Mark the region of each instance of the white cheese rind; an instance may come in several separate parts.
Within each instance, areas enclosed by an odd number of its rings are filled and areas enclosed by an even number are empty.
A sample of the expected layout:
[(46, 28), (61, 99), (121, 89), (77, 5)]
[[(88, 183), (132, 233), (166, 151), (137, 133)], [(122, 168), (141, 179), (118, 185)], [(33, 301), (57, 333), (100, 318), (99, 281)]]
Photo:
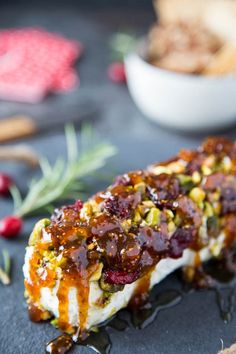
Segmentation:
[[(97, 304), (98, 300), (103, 296), (103, 292), (100, 287), (97, 281), (90, 281), (90, 288), (88, 318), (86, 327), (88, 329), (106, 320), (121, 309), (127, 306), (127, 305), (135, 291), (136, 287), (138, 286), (139, 280), (138, 280), (133, 283), (126, 285), (123, 290), (112, 294), (111, 295), (107, 304), (102, 307)], [(150, 288), (157, 284), (167, 276), (177, 269), (184, 266), (193, 265), (196, 253), (192, 250), (186, 249), (181, 258), (175, 259), (167, 258), (160, 261), (151, 274)], [(56, 319), (59, 315), (58, 309), (59, 301), (58, 302), (57, 292), (60, 280), (58, 279), (56, 286), (52, 289), (45, 287), (41, 289), (41, 296), (39, 305), (50, 312)], [(69, 290), (69, 321), (72, 326), (78, 326), (79, 321), (78, 317), (79, 311), (78, 312), (79, 307), (76, 294), (77, 289), (72, 286)], [(202, 261), (206, 261), (212, 257), (212, 252), (214, 249), (221, 250), (223, 246), (224, 234), (221, 234), (216, 240), (212, 239), (210, 245), (202, 249), (198, 254)], [(34, 246), (29, 246), (26, 251), (25, 264), (23, 268), (25, 279), (30, 282), (29, 262), (34, 250)]]

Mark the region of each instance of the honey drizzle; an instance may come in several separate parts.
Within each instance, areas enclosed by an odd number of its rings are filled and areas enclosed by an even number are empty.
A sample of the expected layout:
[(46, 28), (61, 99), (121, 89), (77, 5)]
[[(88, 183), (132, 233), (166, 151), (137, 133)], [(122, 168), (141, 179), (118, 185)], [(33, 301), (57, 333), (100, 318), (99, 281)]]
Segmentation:
[(136, 309), (141, 307), (146, 304), (146, 303), (148, 299), (148, 292), (149, 294), (151, 276), (153, 269), (152, 270), (143, 276), (138, 282), (138, 284), (130, 301), (129, 306), (132, 308)]
[[(55, 284), (56, 275), (55, 271), (47, 267), (43, 267), (43, 276), (37, 272), (40, 262), (42, 258), (40, 254), (39, 250), (36, 250), (31, 257), (29, 261), (29, 272), (30, 280), (25, 280), (25, 285), (26, 289), (30, 295), (29, 315), (32, 320), (39, 321), (49, 317), (48, 312), (44, 310), (41, 310), (39, 305), (38, 304), (40, 299), (41, 293), (41, 287), (47, 287), (52, 288)], [(36, 307), (39, 306), (38, 311), (36, 316)]]
[(79, 323), (80, 333), (82, 337), (84, 332), (85, 331), (87, 322), (89, 305), (89, 279), (87, 274), (86, 276), (82, 277), (81, 276), (77, 282), (77, 299), (79, 310)]
[(59, 303), (58, 308), (59, 313), (58, 320), (58, 324), (62, 331), (67, 331), (65, 332), (71, 333), (73, 332), (73, 328), (69, 324), (69, 294), (70, 284), (71, 286), (69, 279), (68, 280), (66, 276), (60, 281), (59, 289), (58, 287), (57, 295)]

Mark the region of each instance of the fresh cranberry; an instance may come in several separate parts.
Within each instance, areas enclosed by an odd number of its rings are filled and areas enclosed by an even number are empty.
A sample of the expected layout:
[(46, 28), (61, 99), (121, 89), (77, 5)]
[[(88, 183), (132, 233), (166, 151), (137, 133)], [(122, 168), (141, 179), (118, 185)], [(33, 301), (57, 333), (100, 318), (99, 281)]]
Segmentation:
[(0, 221), (0, 235), (6, 238), (13, 238), (17, 236), (21, 232), (23, 224), (23, 222), (21, 218), (13, 215), (9, 216), (7, 216)]
[(110, 64), (107, 71), (109, 79), (114, 82), (118, 83), (122, 83), (126, 82), (126, 76), (124, 64), (121, 62), (115, 62), (111, 64)]
[(3, 173), (0, 173), (0, 195), (5, 196), (9, 195), (9, 191), (11, 186), (13, 183), (11, 177)]

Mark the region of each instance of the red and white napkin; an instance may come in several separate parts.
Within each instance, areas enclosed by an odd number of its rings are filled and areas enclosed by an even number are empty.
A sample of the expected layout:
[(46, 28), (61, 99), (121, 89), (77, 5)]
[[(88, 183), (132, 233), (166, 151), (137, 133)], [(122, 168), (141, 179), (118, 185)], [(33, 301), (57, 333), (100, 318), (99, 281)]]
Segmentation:
[(18, 101), (34, 103), (41, 101), (49, 92), (61, 92), (70, 90), (80, 83), (76, 72), (73, 67), (76, 61), (81, 55), (83, 51), (83, 46), (79, 41), (69, 40), (58, 34), (47, 32), (46, 30), (34, 28), (25, 28), (21, 29), (13, 29), (0, 31), (0, 98), (14, 101)]

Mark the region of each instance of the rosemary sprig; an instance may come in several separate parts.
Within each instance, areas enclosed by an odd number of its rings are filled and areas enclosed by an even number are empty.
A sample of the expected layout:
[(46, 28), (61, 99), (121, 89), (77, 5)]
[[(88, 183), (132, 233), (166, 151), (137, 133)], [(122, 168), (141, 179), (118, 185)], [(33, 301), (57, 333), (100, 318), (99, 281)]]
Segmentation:
[(11, 190), (14, 202), (15, 214), (21, 217), (37, 212), (52, 211), (54, 203), (60, 200), (68, 200), (80, 198), (83, 194), (85, 186), (84, 181), (84, 177), (93, 176), (98, 169), (102, 168), (105, 164), (107, 159), (116, 153), (116, 149), (111, 145), (107, 143), (97, 143), (94, 134), (89, 126), (84, 126), (81, 131), (79, 149), (77, 142), (76, 133), (72, 125), (67, 125), (65, 131), (67, 146), (67, 160), (59, 157), (53, 165), (45, 158), (40, 159), (40, 165), (42, 176), (40, 179), (31, 181), (27, 195), (23, 200), (18, 189), (14, 186)]
[(0, 281), (1, 281), (3, 285), (9, 285), (10, 283), (10, 274), (11, 262), (9, 254), (6, 250), (4, 250), (2, 251), (3, 261), (3, 270), (0, 266)]

